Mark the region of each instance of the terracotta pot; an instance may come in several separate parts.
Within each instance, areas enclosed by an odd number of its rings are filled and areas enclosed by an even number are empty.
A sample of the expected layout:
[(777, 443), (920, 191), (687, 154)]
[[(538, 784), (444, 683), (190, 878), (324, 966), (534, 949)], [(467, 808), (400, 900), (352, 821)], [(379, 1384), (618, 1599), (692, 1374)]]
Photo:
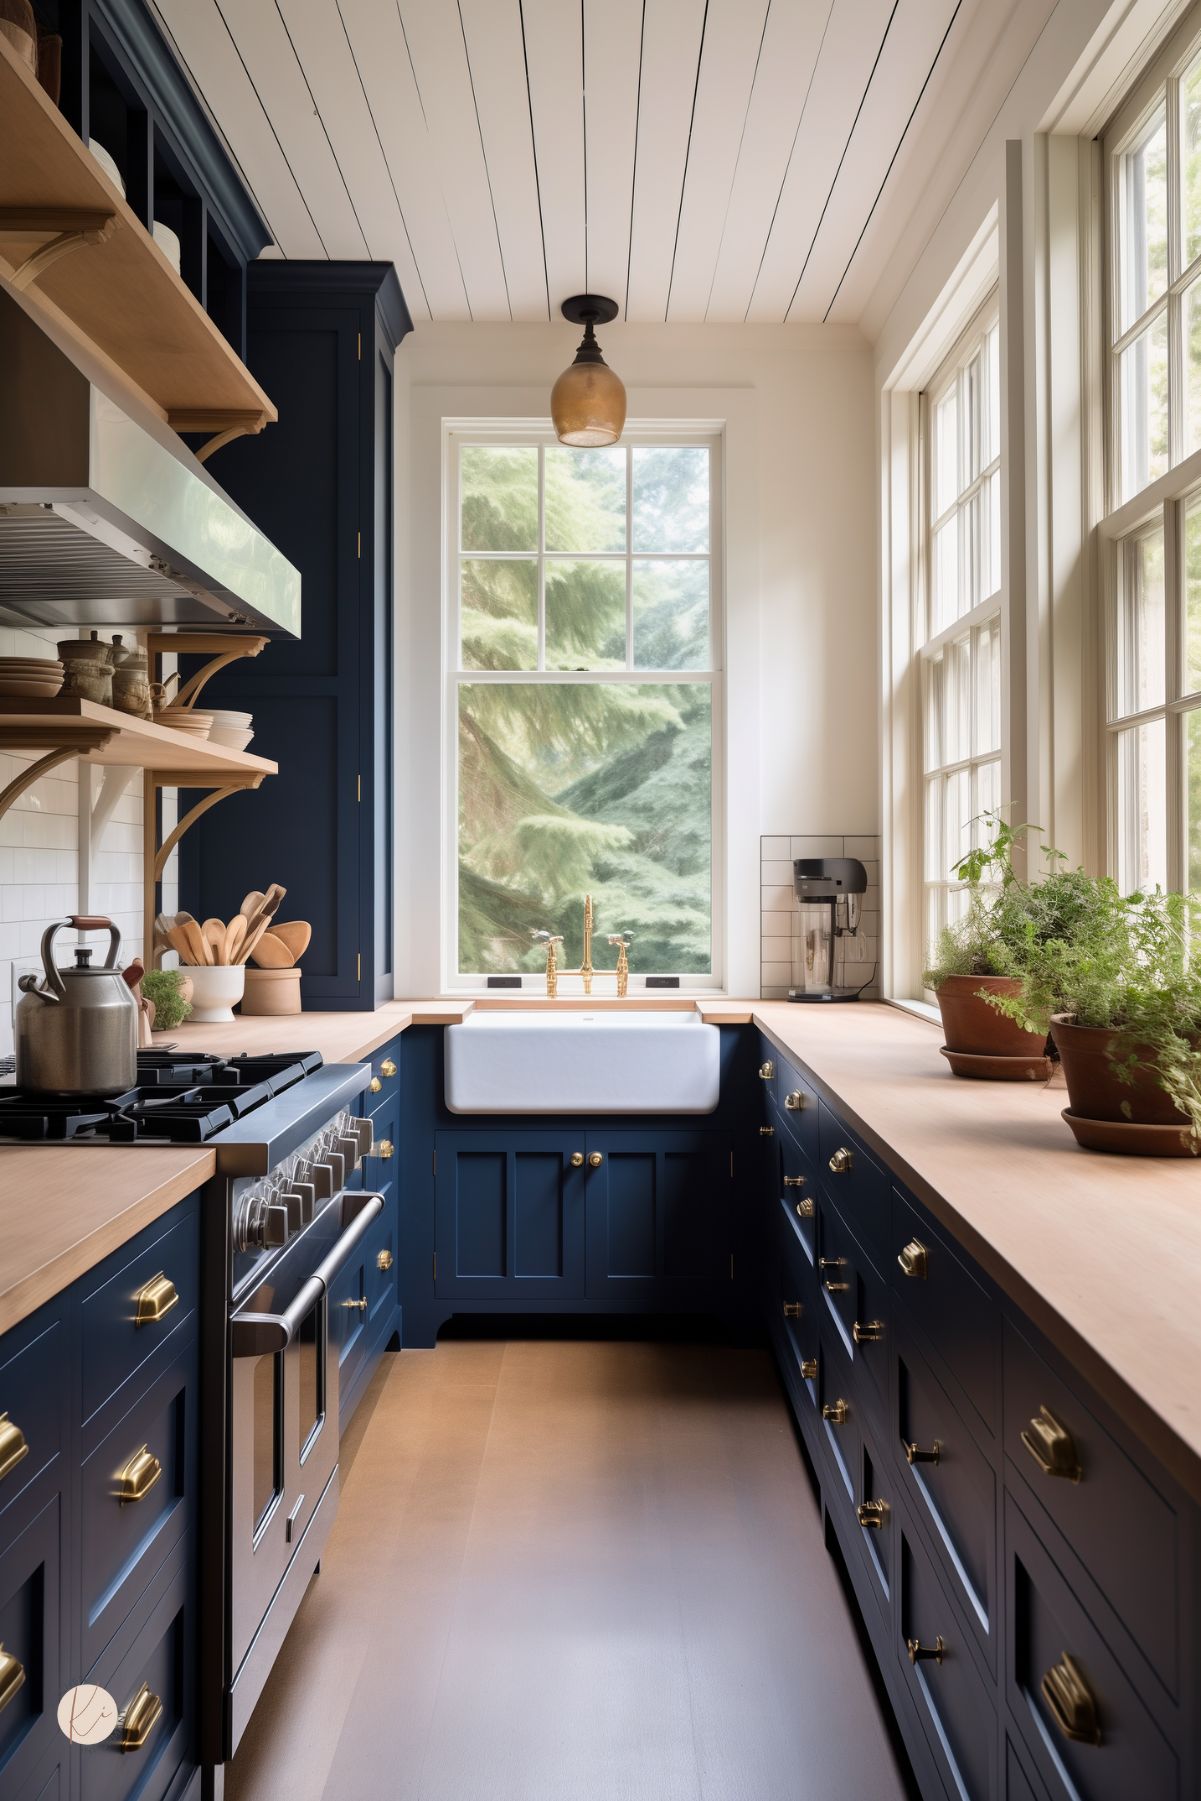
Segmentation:
[(1088, 1119), (1141, 1125), (1176, 1126), (1187, 1122), (1158, 1081), (1153, 1069), (1140, 1068), (1132, 1082), (1119, 1081), (1108, 1052), (1120, 1034), (1114, 1029), (1078, 1026), (1068, 1014), (1053, 1017), (1050, 1029), (1061, 1059), (1073, 1114)]
[(1019, 1024), (980, 998), (981, 990), (1011, 998), (1020, 992), (1020, 983), (1013, 977), (956, 975), (946, 978), (937, 991), (947, 1050), (991, 1057), (1042, 1057), (1045, 1041), (1040, 1034), (1024, 1030)]

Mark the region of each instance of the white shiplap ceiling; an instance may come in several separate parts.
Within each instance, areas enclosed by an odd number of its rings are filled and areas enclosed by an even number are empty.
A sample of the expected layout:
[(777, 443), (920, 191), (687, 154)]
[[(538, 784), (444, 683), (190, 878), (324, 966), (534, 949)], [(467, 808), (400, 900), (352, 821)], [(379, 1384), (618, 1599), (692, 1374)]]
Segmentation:
[(630, 321), (856, 321), (896, 252), (904, 221), (932, 181), (955, 185), (942, 153), (966, 107), (999, 99), (1034, 46), (1054, 0), (591, 0), (156, 0), (161, 18), (240, 165), (284, 257), (370, 258), (395, 262), (414, 320), (547, 320), (567, 295), (587, 290), (612, 295)]

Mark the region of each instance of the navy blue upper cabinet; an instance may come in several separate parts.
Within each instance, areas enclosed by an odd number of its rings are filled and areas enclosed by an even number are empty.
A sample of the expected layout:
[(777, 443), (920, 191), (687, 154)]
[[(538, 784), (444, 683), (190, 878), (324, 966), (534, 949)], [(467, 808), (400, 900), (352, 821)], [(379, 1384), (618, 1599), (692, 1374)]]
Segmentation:
[(196, 917), (229, 915), (247, 889), (281, 881), (288, 890), (282, 916), (310, 920), (314, 937), (302, 963), (304, 1005), (311, 1009), (370, 1009), (392, 995), (393, 357), (411, 322), (392, 265), (267, 261), (249, 270), (248, 362), (279, 408), (279, 421), (261, 436), (232, 443), (211, 459), (214, 476), (303, 574), (302, 636), (224, 672), (205, 690), (205, 701), (254, 712), (255, 750), (278, 761), (280, 773), (256, 793), (232, 796), (191, 830), (182, 846), (181, 895)]

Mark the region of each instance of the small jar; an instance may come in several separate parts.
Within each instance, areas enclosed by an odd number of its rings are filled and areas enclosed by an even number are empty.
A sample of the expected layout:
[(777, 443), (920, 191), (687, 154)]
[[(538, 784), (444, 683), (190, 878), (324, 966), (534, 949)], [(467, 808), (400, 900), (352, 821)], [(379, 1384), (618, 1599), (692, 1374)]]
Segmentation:
[(116, 710), (138, 718), (149, 718), (151, 714), (151, 690), (145, 667), (140, 668), (123, 665), (112, 670), (112, 703)]
[(61, 697), (75, 697), (110, 707), (113, 703), (113, 669), (107, 661), (65, 660), (63, 685), (60, 693)]

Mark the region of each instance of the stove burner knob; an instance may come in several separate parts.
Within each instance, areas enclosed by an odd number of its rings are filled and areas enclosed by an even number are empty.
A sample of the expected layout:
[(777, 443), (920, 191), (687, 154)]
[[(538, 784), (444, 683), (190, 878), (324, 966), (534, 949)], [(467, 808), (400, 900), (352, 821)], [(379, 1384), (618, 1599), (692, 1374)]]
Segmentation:
[(317, 1199), (316, 1187), (313, 1183), (296, 1181), (291, 1185), (290, 1194), (296, 1197), (300, 1204), (301, 1225), (310, 1224), (315, 1215)]
[(286, 1244), (289, 1236), (289, 1211), (286, 1205), (278, 1202), (271, 1202), (262, 1208), (256, 1221), (258, 1239), (262, 1248), (278, 1248)]
[(293, 1189), (282, 1193), (280, 1201), (286, 1212), (287, 1216), (289, 1234), (299, 1231), (305, 1222), (301, 1195)]
[(357, 1135), (348, 1135), (339, 1136), (336, 1142), (336, 1150), (343, 1157), (348, 1173), (353, 1173), (359, 1162), (359, 1140)]
[(325, 1161), (330, 1165), (333, 1177), (335, 1192), (340, 1190), (344, 1187), (349, 1176), (352, 1172), (347, 1166), (347, 1159), (340, 1150), (332, 1149), (326, 1154)]
[(357, 1143), (358, 1157), (363, 1158), (371, 1154), (374, 1140), (373, 1135), (373, 1121), (369, 1118), (355, 1118), (350, 1121), (350, 1130), (354, 1135)]
[(328, 1150), (313, 1167), (312, 1173), (318, 1199), (326, 1200), (345, 1185), (346, 1177), (345, 1161), (340, 1153)]

